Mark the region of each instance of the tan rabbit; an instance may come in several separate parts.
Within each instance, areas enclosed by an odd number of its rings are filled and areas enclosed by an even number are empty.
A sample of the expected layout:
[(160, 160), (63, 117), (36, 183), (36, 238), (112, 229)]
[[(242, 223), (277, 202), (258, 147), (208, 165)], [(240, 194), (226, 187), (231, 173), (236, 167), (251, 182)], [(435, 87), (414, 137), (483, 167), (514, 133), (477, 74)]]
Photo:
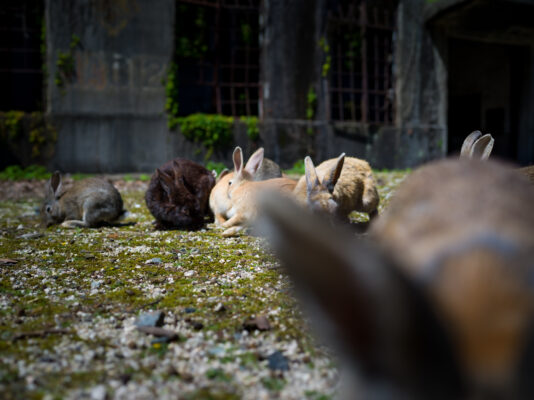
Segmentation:
[[(215, 186), (211, 192), (209, 200), (210, 207), (214, 215), (216, 224), (220, 225), (228, 219), (227, 212), (231, 206), (228, 190), (230, 186), (230, 181), (233, 180), (234, 172), (225, 169), (220, 175)], [(259, 181), (268, 179), (281, 177), (282, 173), (280, 167), (273, 161), (264, 157), (264, 149), (260, 148), (250, 157), (245, 166), (243, 173), (244, 179), (249, 180)], [(241, 147), (237, 147), (234, 151), (234, 157), (240, 157), (241, 163), (243, 159)]]
[(462, 145), (460, 154), (460, 158), (464, 158), (486, 160), (488, 159), (490, 155), (493, 148), (494, 142), (493, 137), (489, 134), (482, 135), (482, 133), (478, 130), (473, 132), (467, 136)]
[(117, 190), (109, 181), (98, 178), (89, 178), (74, 182), (70, 188), (64, 190), (60, 173), (55, 171), (47, 185), (45, 199), (41, 209), (41, 217), (43, 225), (48, 226), (61, 223), (61, 226), (69, 228), (82, 227), (94, 227), (115, 222), (124, 215), (123, 202), (120, 194)]
[(379, 196), (371, 168), (366, 161), (351, 157), (345, 157), (344, 153), (337, 158), (325, 161), (315, 168), (309, 156), (305, 158), (305, 176), (301, 177), (293, 192), (300, 203), (307, 204), (313, 211), (321, 211), (345, 220), (352, 211), (356, 211), (368, 213), (370, 220), (376, 216), (379, 202)]
[(227, 169), (226, 169), (221, 172), (215, 185), (210, 194), (209, 202), (210, 208), (214, 216), (216, 225), (220, 225), (227, 220), (227, 212), (231, 206), (231, 202), (228, 193), (229, 183), (233, 176), (233, 172)]
[(532, 371), (534, 364), (534, 227), (534, 187), (512, 168), (493, 161), (461, 160), (444, 160), (427, 165), (414, 172), (401, 184), (388, 207), (375, 222), (367, 239), (335, 227), (279, 196), (261, 196), (262, 227), (300, 290), (313, 308), (312, 316), (354, 368), (346, 371), (349, 377), (345, 398), (483, 399), (534, 398)]
[(288, 178), (275, 178), (262, 181), (253, 181), (253, 176), (256, 172), (263, 157), (263, 148), (256, 151), (249, 159), (245, 167), (243, 164), (243, 160), (241, 148), (237, 147), (233, 153), (234, 169), (233, 175), (229, 183), (228, 195), (231, 201), (231, 206), (227, 212), (228, 220), (221, 225), (225, 230), (222, 235), (225, 237), (233, 236), (237, 234), (242, 230), (250, 225), (257, 218), (257, 195), (264, 190), (270, 189), (282, 192), (291, 193), (297, 183), (293, 180)]

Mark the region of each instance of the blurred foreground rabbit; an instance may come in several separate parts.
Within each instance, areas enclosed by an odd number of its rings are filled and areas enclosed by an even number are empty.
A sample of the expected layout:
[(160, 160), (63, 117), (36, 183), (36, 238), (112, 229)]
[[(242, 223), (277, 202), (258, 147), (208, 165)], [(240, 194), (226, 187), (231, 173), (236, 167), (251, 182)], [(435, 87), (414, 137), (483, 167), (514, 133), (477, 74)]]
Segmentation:
[(205, 217), (210, 215), (208, 203), (210, 193), (215, 184), (215, 179), (212, 173), (202, 166), (190, 160), (178, 158), (165, 163), (152, 175), (145, 197), (146, 204), (149, 210), (156, 219), (155, 229), (189, 229), (193, 230), (201, 228), (205, 222)]
[[(214, 215), (216, 224), (220, 225), (228, 219), (227, 212), (231, 208), (231, 203), (228, 191), (235, 173), (225, 169), (219, 176), (217, 182), (210, 195), (209, 204)], [(264, 157), (264, 149), (260, 148), (251, 155), (244, 168), (244, 173), (248, 174), (247, 179), (255, 181), (260, 181), (268, 179), (277, 178), (282, 176), (282, 172), (279, 166), (273, 161)], [(235, 152), (239, 152), (241, 159), (243, 158), (241, 147), (236, 147)]]
[(337, 158), (325, 161), (315, 168), (309, 156), (305, 158), (305, 176), (301, 177), (294, 190), (295, 197), (303, 204), (307, 204), (311, 210), (322, 212), (345, 220), (352, 211), (356, 211), (368, 213), (370, 219), (374, 218), (377, 214), (379, 198), (371, 168), (367, 162), (353, 157), (346, 157), (344, 153)]
[(296, 182), (288, 178), (278, 178), (268, 179), (261, 181), (254, 181), (253, 179), (261, 164), (263, 159), (263, 149), (260, 149), (252, 155), (245, 166), (243, 164), (243, 157), (241, 147), (236, 147), (233, 154), (234, 168), (234, 172), (228, 182), (228, 197), (230, 200), (230, 206), (226, 213), (228, 219), (220, 225), (226, 230), (221, 234), (225, 237), (234, 236), (254, 222), (258, 214), (257, 207), (257, 195), (263, 190), (269, 189), (275, 191), (290, 193), (294, 189)]
[(71, 187), (64, 189), (60, 173), (56, 170), (51, 177), (46, 187), (45, 199), (40, 212), (43, 225), (47, 227), (57, 223), (66, 228), (84, 227), (94, 227), (115, 222), (124, 215), (123, 202), (120, 194), (117, 190), (109, 181), (99, 178), (89, 178), (74, 182)]
[(351, 367), (345, 370), (349, 377), (341, 394), (346, 398), (378, 399), (487, 399), (534, 398), (534, 234), (534, 187), (513, 169), (494, 161), (444, 160), (427, 165), (415, 171), (401, 184), (388, 207), (371, 227), (369, 241), (332, 226), (298, 206), (277, 196), (262, 196), (262, 221), (260, 225), (300, 290), (318, 326), (332, 338)]

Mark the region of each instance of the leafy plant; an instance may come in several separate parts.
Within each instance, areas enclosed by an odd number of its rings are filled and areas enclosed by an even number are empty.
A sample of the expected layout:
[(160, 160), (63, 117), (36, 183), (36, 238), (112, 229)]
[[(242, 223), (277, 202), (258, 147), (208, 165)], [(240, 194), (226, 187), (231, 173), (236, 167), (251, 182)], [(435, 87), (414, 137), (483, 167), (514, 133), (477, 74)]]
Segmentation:
[(292, 168), (285, 170), (284, 172), (289, 175), (303, 175), (305, 172), (305, 166), (304, 161), (303, 159), (299, 159), (293, 164)]
[(0, 180), (5, 180), (14, 181), (21, 180), (44, 179), (49, 179), (51, 175), (44, 166), (35, 165), (31, 165), (25, 168), (23, 168), (17, 165), (13, 165), (5, 168), (0, 174)]
[(183, 135), (189, 140), (203, 145), (207, 150), (204, 158), (209, 159), (216, 147), (222, 147), (230, 144), (233, 136), (232, 128), (234, 119), (231, 117), (215, 114), (211, 115), (207, 114), (197, 113), (184, 117), (176, 118), (178, 124)]
[(224, 169), (227, 169), (227, 166), (225, 164), (217, 162), (209, 161), (205, 164), (205, 168), (209, 170), (210, 171), (215, 170), (217, 173), (218, 176)]
[(327, 77), (330, 69), (332, 60), (330, 52), (330, 47), (325, 37), (321, 37), (318, 44), (321, 49), (324, 52), (325, 56), (325, 60), (323, 64), (322, 65), (322, 69), (321, 74), (323, 78)]
[(165, 109), (170, 115), (168, 121), (168, 125), (169, 129), (174, 130), (178, 123), (177, 117), (179, 108), (178, 97), (178, 65), (174, 62), (170, 64), (169, 69), (167, 76), (167, 80), (165, 86), (166, 98)]
[(13, 111), (8, 111), (4, 114), (5, 120), (4, 125), (5, 123), (5, 128), (7, 135), (6, 135), (9, 140), (13, 140), (17, 138), (22, 131), (21, 121), (25, 114), (23, 111), (11, 110)]
[(258, 118), (255, 116), (243, 116), (239, 118), (246, 123), (247, 127), (247, 135), (251, 141), (256, 141), (260, 138), (259, 137)]
[(56, 62), (56, 66), (57, 68), (55, 76), (55, 83), (59, 88), (64, 89), (67, 83), (71, 83), (75, 79), (76, 75), (75, 65), (74, 60), (74, 53), (76, 49), (80, 43), (80, 39), (77, 35), (73, 34), (69, 45), (69, 50), (66, 52), (58, 51), (58, 58)]

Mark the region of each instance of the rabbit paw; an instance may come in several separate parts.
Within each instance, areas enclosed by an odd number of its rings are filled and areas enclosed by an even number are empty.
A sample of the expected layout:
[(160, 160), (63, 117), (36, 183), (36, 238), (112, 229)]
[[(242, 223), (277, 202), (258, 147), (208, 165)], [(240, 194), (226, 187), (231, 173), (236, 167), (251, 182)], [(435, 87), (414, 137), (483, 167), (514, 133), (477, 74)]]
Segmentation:
[(88, 227), (88, 225), (85, 221), (79, 220), (67, 220), (60, 224), (62, 225), (59, 226), (66, 228), (71, 228), (69, 229), (83, 227)]

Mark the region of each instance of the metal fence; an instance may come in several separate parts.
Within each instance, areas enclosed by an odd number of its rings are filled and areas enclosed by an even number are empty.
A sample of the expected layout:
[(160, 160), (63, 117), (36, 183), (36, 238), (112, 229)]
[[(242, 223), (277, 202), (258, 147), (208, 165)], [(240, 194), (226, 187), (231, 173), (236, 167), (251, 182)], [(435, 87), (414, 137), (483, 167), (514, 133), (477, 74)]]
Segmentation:
[(220, 113), (233, 116), (258, 115), (258, 100), (260, 96), (259, 69), (259, 45), (258, 41), (260, 0), (178, 0), (177, 5), (177, 17), (176, 22), (178, 30), (175, 40), (177, 52), (176, 60), (179, 72), (180, 114), (185, 115), (196, 112)]
[(375, 124), (391, 124), (394, 118), (392, 69), (393, 51), (393, 38), (395, 27), (396, 0), (333, 0), (329, 2), (327, 25), (329, 52), (331, 62), (328, 83), (328, 105), (329, 119), (339, 121), (356, 121)]

